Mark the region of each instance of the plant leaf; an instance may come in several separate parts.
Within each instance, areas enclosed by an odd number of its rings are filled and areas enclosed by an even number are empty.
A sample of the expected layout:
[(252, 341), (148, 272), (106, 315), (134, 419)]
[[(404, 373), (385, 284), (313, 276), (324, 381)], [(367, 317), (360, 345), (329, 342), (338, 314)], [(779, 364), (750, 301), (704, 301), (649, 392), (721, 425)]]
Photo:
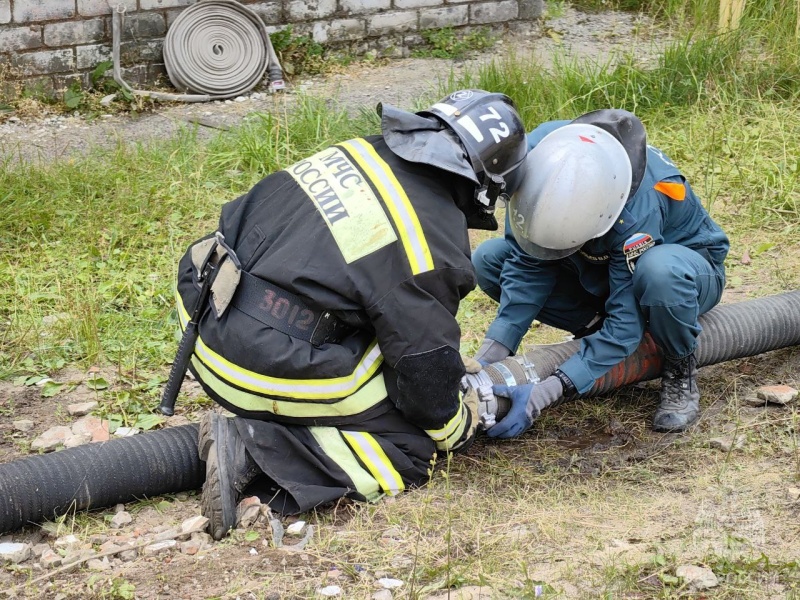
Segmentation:
[(42, 397), (48, 398), (57, 395), (61, 391), (65, 384), (53, 381), (49, 381), (42, 387)]

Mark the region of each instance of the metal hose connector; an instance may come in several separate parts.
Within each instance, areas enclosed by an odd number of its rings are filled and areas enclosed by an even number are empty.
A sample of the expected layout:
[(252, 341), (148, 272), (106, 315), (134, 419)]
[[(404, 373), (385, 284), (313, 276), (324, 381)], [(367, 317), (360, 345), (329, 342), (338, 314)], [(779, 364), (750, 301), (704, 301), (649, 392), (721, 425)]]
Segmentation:
[(202, 0), (181, 13), (169, 29), (164, 42), (164, 58), (166, 70), (172, 83), (179, 91), (202, 94), (220, 99), (238, 96), (254, 88), (263, 78), (269, 63), (271, 43), (265, 25), (255, 12), (234, 0)]

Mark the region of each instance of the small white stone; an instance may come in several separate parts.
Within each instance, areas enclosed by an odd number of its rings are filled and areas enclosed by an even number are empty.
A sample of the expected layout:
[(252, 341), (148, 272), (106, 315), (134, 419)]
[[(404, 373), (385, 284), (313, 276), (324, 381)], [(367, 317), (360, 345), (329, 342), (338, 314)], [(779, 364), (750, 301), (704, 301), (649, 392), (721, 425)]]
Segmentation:
[(32, 549), (31, 544), (7, 542), (5, 543), (0, 543), (0, 562), (16, 564), (26, 561), (32, 556)]
[(258, 551), (254, 548), (250, 548), (249, 553), (250, 555), (254, 555), (252, 556), (258, 555)]
[(235, 98), (235, 102), (244, 102), (248, 100), (248, 98), (243, 96), (239, 96)]
[(151, 556), (169, 551), (177, 546), (177, 542), (174, 540), (167, 540), (158, 542), (145, 547), (142, 552), (146, 555)]
[(208, 518), (202, 515), (197, 515), (183, 521), (180, 527), (181, 534), (190, 534), (194, 532), (203, 531), (209, 522)]
[(131, 523), (133, 520), (132, 516), (126, 511), (122, 511), (115, 514), (112, 518), (110, 522), (110, 527), (113, 529), (119, 529)]
[(402, 586), (404, 582), (400, 580), (391, 578), (382, 578), (378, 580), (378, 584), (385, 589), (394, 589)]
[(286, 529), (286, 533), (289, 535), (301, 535), (304, 533), (306, 526), (306, 522), (301, 520), (291, 524)]
[(118, 437), (129, 437), (140, 433), (140, 429), (133, 427), (119, 427), (115, 430), (114, 435)]
[(391, 592), (387, 589), (381, 589), (372, 594), (371, 600), (392, 600), (393, 596)]
[(719, 585), (719, 581), (711, 569), (700, 567), (693, 565), (681, 565), (676, 570), (676, 576), (684, 580), (690, 589), (697, 591), (713, 588)]
[(53, 543), (56, 548), (70, 548), (76, 546), (80, 544), (79, 538), (73, 534), (70, 534), (60, 537)]
[(787, 489), (787, 494), (788, 498), (792, 501), (796, 501), (800, 500), (800, 488), (795, 487), (791, 487)]
[(340, 595), (342, 591), (340, 586), (333, 585), (327, 586), (318, 590), (318, 593), (323, 596), (328, 597), (336, 596)]

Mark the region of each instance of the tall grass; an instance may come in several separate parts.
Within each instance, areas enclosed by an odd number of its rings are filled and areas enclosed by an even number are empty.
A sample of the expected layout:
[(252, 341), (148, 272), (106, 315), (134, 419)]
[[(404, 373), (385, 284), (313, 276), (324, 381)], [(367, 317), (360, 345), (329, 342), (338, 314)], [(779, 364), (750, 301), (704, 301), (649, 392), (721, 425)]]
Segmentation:
[[(130, 146), (51, 164), (6, 164), (0, 172), (0, 193), (4, 208), (0, 213), (0, 243), (6, 251), (0, 262), (0, 375), (18, 372), (25, 358), (37, 365), (135, 360), (146, 368), (159, 369), (173, 351), (171, 317), (175, 262), (191, 241), (215, 227), (220, 205), (249, 189), (259, 178), (331, 143), (380, 130), (372, 107), (346, 109), (319, 98), (291, 95), (270, 114), (253, 115), (238, 128), (201, 145), (190, 132), (150, 146)], [(513, 59), (492, 63), (449, 80), (434, 96), (459, 87), (476, 87), (504, 92), (516, 100), (528, 128), (548, 119), (571, 118), (588, 111), (611, 106), (629, 109), (644, 119), (651, 140), (676, 160), (717, 217), (732, 228), (783, 231), (800, 225), (800, 118), (796, 110), (800, 87), (800, 62), (793, 52), (771, 53), (764, 37), (752, 35), (744, 28), (735, 34), (722, 36), (695, 31), (674, 39), (654, 63), (643, 64), (634, 55), (618, 55), (600, 64), (559, 56), (548, 70), (531, 59)], [(748, 13), (748, 27), (755, 27), (759, 14), (765, 29), (785, 27), (776, 4), (761, 4), (760, 12)]]

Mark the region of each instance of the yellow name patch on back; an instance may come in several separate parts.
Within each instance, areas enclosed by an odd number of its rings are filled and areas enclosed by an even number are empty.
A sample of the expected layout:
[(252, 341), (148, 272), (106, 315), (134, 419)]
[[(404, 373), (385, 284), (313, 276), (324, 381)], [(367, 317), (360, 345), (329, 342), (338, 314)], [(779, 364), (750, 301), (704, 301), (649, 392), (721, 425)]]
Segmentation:
[(286, 168), (288, 172), (314, 203), (330, 230), (345, 260), (348, 264), (396, 241), (397, 237), (378, 199), (363, 176), (340, 149), (331, 147)]

